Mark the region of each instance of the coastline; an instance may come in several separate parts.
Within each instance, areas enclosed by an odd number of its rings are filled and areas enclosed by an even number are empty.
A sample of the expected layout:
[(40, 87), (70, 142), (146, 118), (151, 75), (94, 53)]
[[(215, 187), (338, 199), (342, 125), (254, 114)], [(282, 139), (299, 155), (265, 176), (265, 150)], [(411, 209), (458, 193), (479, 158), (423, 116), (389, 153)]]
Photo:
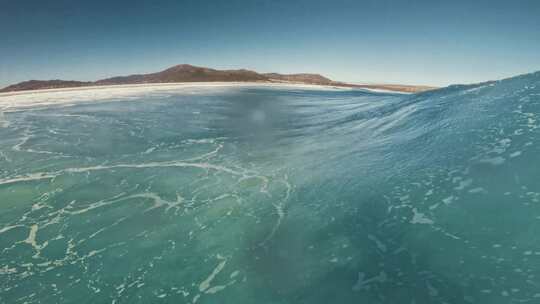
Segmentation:
[(136, 84), (114, 85), (92, 86), (31, 90), (0, 93), (0, 123), (6, 119), (1, 119), (4, 113), (32, 107), (40, 107), (55, 105), (72, 105), (78, 103), (93, 101), (116, 100), (124, 99), (131, 100), (138, 98), (142, 95), (147, 94), (165, 94), (177, 92), (184, 92), (188, 94), (194, 94), (200, 90), (215, 89), (254, 88), (258, 87), (271, 88), (278, 88), (312, 90), (347, 91), (364, 91), (376, 93), (405, 94), (411, 94), (404, 92), (356, 87), (341, 86), (286, 82), (183, 82), (179, 83), (152, 83)]
[(125, 84), (111, 85), (99, 85), (72, 87), (44, 89), (15, 91), (7, 92), (0, 92), (0, 98), (5, 97), (21, 95), (30, 95), (42, 93), (99, 90), (107, 89), (144, 88), (166, 89), (187, 88), (192, 87), (196, 88), (207, 87), (254, 87), (258, 86), (271, 87), (292, 87), (310, 89), (339, 90), (363, 90), (376, 93), (412, 94), (415, 93), (397, 90), (374, 88), (367, 87), (368, 85), (361, 85), (345, 83), (338, 83), (329, 85), (321, 84), (314, 84), (294, 82), (287, 82), (283, 81), (281, 82), (180, 82), (158, 83)]
[(78, 103), (93, 101), (116, 100), (124, 99), (129, 100), (135, 99), (145, 94), (164, 94), (178, 92), (184, 92), (188, 94), (193, 94), (201, 90), (218, 89), (230, 89), (248, 87), (261, 87), (318, 90), (336, 90), (345, 91), (354, 90), (354, 88), (292, 83), (243, 82), (190, 82), (186, 83), (153, 83), (79, 87), (21, 91), (0, 93), (0, 113), (21, 110), (25, 108), (56, 105), (72, 105)]
[(273, 87), (292, 87), (318, 89), (343, 90), (354, 90), (355, 88), (351, 87), (328, 85), (309, 84), (305, 83), (279, 82), (172, 82), (170, 83), (152, 83), (130, 84), (108, 85), (83, 86), (79, 87), (54, 88), (50, 89), (27, 90), (7, 92), (0, 92), (0, 98), (4, 97), (22, 95), (29, 95), (41, 93), (59, 92), (82, 91), (94, 90), (113, 89), (138, 88), (143, 88), (170, 89), (195, 87), (193, 88), (208, 87), (254, 87), (258, 86)]

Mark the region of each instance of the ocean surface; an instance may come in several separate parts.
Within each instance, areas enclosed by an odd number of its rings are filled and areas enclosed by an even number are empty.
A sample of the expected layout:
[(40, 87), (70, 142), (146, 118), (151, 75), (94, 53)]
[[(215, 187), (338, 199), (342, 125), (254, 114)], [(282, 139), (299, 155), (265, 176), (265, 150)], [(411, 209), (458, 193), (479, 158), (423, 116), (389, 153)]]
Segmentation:
[(496, 82), (454, 87), (412, 95), (318, 88), (249, 86), (117, 88), (31, 94), (0, 97), (0, 303), (258, 303), (262, 304), (313, 303), (421, 303), (540, 303), (540, 72)]

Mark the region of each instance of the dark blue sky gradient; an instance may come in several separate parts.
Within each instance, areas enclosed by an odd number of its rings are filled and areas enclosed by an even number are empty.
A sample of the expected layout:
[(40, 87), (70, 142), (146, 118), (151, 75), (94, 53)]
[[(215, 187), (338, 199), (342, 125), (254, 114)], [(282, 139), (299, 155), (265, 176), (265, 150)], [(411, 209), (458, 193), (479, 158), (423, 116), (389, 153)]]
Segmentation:
[(110, 76), (157, 71), (176, 64), (185, 63), (218, 68), (247, 68), (263, 72), (318, 72), (337, 80), (350, 81), (444, 85), (452, 83), (466, 83), (500, 78), (540, 70), (540, 0), (502, 1), (498, 0), (452, 1), (421, 0), (399, 1), (380, 0), (366, 1), (292, 1), (232, 0), (222, 1), (188, 0), (166, 1), (105, 1), (101, 0), (87, 1), (0, 0), (0, 86), (30, 79), (64, 79), (93, 80)]

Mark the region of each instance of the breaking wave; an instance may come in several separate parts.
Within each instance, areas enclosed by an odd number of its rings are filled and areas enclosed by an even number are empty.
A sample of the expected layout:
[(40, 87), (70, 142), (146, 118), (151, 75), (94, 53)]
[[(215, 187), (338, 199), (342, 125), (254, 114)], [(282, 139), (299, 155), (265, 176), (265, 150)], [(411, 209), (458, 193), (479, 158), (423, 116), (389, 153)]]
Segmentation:
[(321, 90), (298, 87), (235, 86), (225, 87), (145, 89), (95, 92), (91, 90), (0, 97), (0, 300), (7, 303), (74, 302), (83, 299), (95, 302), (243, 303), (247, 300), (256, 303), (497, 303), (534, 302), (540, 298), (536, 278), (540, 276), (540, 129), (540, 72), (494, 82), (454, 86), (414, 95), (393, 94), (355, 90)]

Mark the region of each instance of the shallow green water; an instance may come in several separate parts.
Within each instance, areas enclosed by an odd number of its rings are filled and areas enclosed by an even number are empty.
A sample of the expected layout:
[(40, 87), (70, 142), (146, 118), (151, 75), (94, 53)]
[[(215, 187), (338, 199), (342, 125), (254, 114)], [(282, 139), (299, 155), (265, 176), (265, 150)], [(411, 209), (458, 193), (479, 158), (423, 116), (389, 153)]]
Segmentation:
[(41, 104), (35, 95), (30, 105), (23, 103), (25, 96), (1, 97), (0, 163), (0, 303), (534, 303), (540, 303), (540, 120), (540, 75), (534, 74), (491, 84), (452, 88), (418, 95), (396, 95), (349, 91), (327, 91), (293, 88), (237, 87), (152, 90), (112, 97), (91, 93), (47, 94), (48, 101), (63, 100), (57, 105)]

